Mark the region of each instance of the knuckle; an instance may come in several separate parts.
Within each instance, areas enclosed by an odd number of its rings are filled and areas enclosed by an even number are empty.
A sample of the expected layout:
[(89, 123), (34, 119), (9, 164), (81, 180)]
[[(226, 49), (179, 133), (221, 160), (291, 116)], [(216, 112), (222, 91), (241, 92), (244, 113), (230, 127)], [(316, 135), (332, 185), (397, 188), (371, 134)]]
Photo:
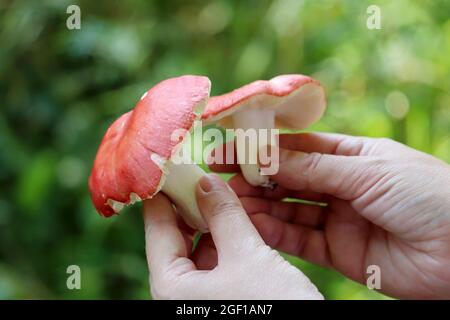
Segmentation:
[(184, 276), (189, 275), (190, 265), (190, 260), (181, 258), (176, 260), (167, 267), (163, 273), (155, 277), (151, 277), (150, 284), (151, 291), (152, 295), (155, 299), (163, 300), (172, 299), (176, 299), (180, 292), (184, 290)]
[(389, 162), (389, 160), (381, 157), (373, 157), (365, 160), (366, 164), (365, 168), (376, 169), (378, 170), (375, 172), (384, 172), (384, 169), (388, 168)]
[(163, 277), (159, 279), (154, 279), (150, 284), (152, 297), (157, 300), (165, 300), (172, 299), (174, 298), (174, 294), (175, 292), (173, 283), (166, 277)]
[(355, 138), (348, 139), (344, 139), (337, 144), (336, 148), (332, 154), (354, 155), (360, 155), (363, 151), (365, 144), (365, 142), (364, 138), (358, 137), (353, 137)]
[(389, 138), (383, 137), (384, 138), (379, 138), (378, 140), (378, 144), (383, 147), (388, 146), (390, 146), (395, 143), (395, 141)]

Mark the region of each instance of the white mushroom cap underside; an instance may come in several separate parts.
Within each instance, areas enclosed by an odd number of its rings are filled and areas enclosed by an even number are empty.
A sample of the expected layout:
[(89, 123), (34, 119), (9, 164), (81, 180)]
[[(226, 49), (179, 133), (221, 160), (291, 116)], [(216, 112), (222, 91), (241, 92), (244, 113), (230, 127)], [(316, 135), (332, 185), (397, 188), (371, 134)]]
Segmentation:
[(309, 126), (313, 123), (321, 118), (326, 108), (326, 100), (324, 90), (320, 85), (313, 83), (309, 83), (287, 95), (282, 97), (264, 94), (251, 97), (220, 113), (205, 120), (208, 123), (218, 122), (221, 126), (233, 128), (231, 115), (243, 108), (255, 108), (260, 109), (267, 108), (275, 110), (276, 123), (276, 127), (291, 129), (303, 129)]

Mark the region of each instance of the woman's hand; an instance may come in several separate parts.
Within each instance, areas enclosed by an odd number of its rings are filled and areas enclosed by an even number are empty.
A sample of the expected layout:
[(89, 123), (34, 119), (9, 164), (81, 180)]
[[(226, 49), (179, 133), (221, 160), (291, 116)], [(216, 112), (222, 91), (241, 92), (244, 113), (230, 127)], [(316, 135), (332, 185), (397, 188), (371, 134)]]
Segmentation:
[[(245, 209), (266, 243), (272, 247), (320, 265), (334, 268), (348, 277), (362, 283), (366, 283), (368, 265), (378, 265), (381, 271), (381, 291), (390, 295), (402, 298), (450, 298), (450, 166), (437, 159), (390, 140), (326, 134), (292, 134), (280, 136), (280, 165), (278, 173), (270, 178), (279, 184), (274, 191), (250, 186), (239, 173), (228, 182), (238, 195)], [(286, 197), (325, 202), (327, 207), (281, 201)], [(215, 165), (210, 167), (217, 172), (230, 172), (238, 170), (238, 165)]]
[(211, 232), (202, 236), (195, 250), (192, 253), (194, 232), (178, 219), (173, 207), (166, 197), (160, 194), (144, 202), (144, 214), (146, 237), (146, 247), (150, 276), (151, 289), (153, 297), (159, 299), (323, 299), (322, 295), (303, 273), (283, 259), (277, 252), (266, 245), (247, 216), (235, 194), (231, 190), (217, 175), (207, 175), (201, 179), (197, 189), (197, 202)]

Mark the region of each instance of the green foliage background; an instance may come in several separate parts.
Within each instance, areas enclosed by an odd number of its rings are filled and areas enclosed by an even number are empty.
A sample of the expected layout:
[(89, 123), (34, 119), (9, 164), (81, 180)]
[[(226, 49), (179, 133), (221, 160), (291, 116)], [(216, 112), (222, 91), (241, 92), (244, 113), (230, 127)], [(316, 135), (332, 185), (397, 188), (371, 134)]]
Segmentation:
[[(329, 104), (327, 114), (311, 130), (329, 131), (359, 135), (390, 137), (450, 162), (450, 2), (445, 0), (339, 1), (324, 0), (172, 1), (10, 1), (0, 0), (0, 298), (149, 298), (148, 276), (144, 253), (143, 226), (138, 206), (126, 210), (122, 215), (109, 219), (102, 219), (92, 207), (87, 190), (87, 179), (97, 146), (106, 128), (120, 114), (132, 108), (143, 92), (160, 80), (182, 74), (204, 74), (213, 81), (212, 94), (219, 94), (251, 81), (286, 73), (303, 73), (319, 79), (326, 88)], [(328, 299), (360, 299), (384, 297), (348, 280), (333, 272), (287, 257), (310, 276)], [(66, 267), (72, 264), (80, 265), (82, 272), (82, 291), (66, 289)], [(66, 27), (66, 7), (71, 4), (79, 4), (82, 13), (81, 30), (69, 31)], [(382, 17), (382, 30), (368, 30), (366, 9), (371, 4), (380, 5)]]

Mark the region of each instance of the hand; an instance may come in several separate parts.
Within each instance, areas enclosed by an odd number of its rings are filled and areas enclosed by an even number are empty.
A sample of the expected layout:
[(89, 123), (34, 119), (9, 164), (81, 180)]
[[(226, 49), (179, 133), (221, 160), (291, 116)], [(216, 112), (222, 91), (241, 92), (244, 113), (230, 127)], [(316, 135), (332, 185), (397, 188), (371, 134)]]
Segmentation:
[(207, 175), (201, 179), (196, 191), (198, 204), (212, 234), (203, 235), (192, 253), (194, 232), (178, 219), (174, 209), (169, 201), (164, 195), (160, 194), (144, 202), (144, 214), (146, 237), (146, 247), (150, 276), (152, 296), (157, 299), (322, 299), (321, 295), (305, 275), (282, 258), (278, 252), (266, 246), (243, 209), (237, 197), (219, 177), (214, 175)]
[[(403, 298), (450, 298), (450, 166), (442, 161), (388, 139), (376, 139), (327, 134), (292, 134), (280, 136), (280, 171), (270, 178), (279, 184), (274, 191), (250, 186), (239, 173), (229, 181), (255, 226), (267, 244), (272, 247), (320, 265), (334, 268), (349, 278), (362, 283), (366, 282), (368, 265), (378, 265), (381, 271), (381, 291), (392, 296)], [(281, 201), (286, 197), (303, 199), (328, 203), (326, 207)], [(224, 172), (238, 171), (238, 166), (213, 164), (211, 168), (215, 171)]]

